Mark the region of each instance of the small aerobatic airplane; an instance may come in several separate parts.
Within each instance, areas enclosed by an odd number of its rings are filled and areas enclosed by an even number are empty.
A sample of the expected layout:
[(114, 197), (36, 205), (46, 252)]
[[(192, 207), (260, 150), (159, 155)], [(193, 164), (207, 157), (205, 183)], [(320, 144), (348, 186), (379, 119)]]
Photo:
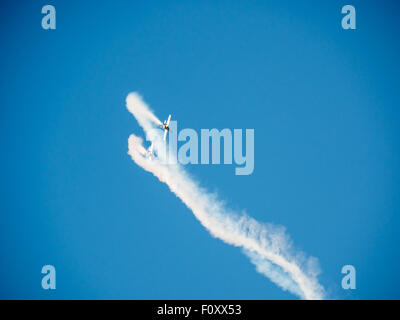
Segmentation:
[(153, 142), (149, 148), (146, 153), (146, 157), (150, 159), (154, 159), (155, 157), (153, 151)]
[[(164, 121), (162, 125), (159, 126), (163, 129), (164, 129), (164, 134), (163, 138), (164, 142), (166, 140), (166, 136), (168, 132), (170, 129), (169, 125), (170, 123), (171, 115), (169, 115), (168, 119)], [(146, 157), (152, 160), (153, 159), (155, 159), (155, 155), (153, 151), (153, 142), (148, 149), (146, 151)]]
[(167, 134), (167, 133), (170, 129), (169, 125), (170, 123), (171, 116), (170, 114), (167, 121), (166, 119), (162, 125), (163, 130), (164, 128), (164, 134), (163, 139), (165, 142)]

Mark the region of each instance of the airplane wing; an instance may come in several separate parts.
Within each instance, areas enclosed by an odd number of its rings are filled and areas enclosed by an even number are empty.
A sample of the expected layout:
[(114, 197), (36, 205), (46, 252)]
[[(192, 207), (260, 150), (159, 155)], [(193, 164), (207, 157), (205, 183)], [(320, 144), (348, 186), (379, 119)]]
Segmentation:
[(168, 131), (165, 129), (164, 132), (163, 140), (165, 141), (166, 140), (166, 136)]
[(171, 117), (171, 115), (169, 115), (167, 122), (167, 126), (169, 126)]

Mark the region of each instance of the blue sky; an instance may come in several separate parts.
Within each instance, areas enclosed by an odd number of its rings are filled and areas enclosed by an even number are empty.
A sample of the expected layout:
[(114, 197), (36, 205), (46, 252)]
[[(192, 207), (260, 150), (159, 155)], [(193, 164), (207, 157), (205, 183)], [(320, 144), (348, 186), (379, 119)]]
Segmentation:
[[(130, 133), (143, 134), (137, 123), (124, 106), (128, 92), (139, 91), (162, 121), (171, 112), (181, 128), (243, 128), (255, 128), (255, 170), (251, 176), (235, 176), (233, 165), (193, 165), (186, 168), (206, 188), (217, 193), (233, 210), (244, 210), (257, 220), (285, 226), (296, 247), (319, 259), (322, 272), (320, 280), (330, 299), (400, 299), (399, 198), (400, 179), (399, 46), (399, 7), (396, 1), (352, 1), (357, 13), (357, 30), (342, 30), (341, 23), (343, 1), (129, 1), (32, 1), (26, 2), (2, 1), (0, 7), (0, 142), (1, 146), (0, 251), (0, 299), (295, 299), (293, 295), (283, 291), (257, 272), (240, 250), (211, 237), (181, 202), (162, 184), (135, 164), (127, 154), (127, 140)], [(47, 264), (55, 265), (57, 273), (57, 290), (47, 292), (41, 288), (41, 267)], [(357, 290), (341, 289), (341, 267), (350, 263), (357, 269)], [(44, 4), (54, 4), (57, 14), (57, 30), (43, 30), (41, 9)]]

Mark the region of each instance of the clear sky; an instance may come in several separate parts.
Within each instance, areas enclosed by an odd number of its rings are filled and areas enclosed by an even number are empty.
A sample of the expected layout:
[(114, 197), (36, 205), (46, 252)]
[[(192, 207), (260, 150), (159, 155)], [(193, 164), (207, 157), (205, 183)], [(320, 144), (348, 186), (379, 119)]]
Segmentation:
[[(216, 192), (233, 210), (244, 210), (257, 220), (285, 226), (296, 247), (319, 259), (322, 272), (319, 278), (330, 299), (400, 299), (399, 209), (400, 171), (399, 15), (400, 7), (397, 1), (113, 1), (0, 1), (0, 173), (0, 299), (296, 299), (257, 272), (240, 250), (210, 236), (184, 205), (161, 183), (134, 163), (127, 154), (127, 140), (130, 133), (143, 134), (136, 121), (124, 106), (128, 92), (138, 91), (162, 121), (171, 113), (180, 128), (255, 129), (255, 170), (251, 176), (235, 176), (234, 165), (193, 165), (186, 168), (206, 189)], [(56, 267), (57, 290), (47, 292), (41, 288), (41, 267), (47, 263)], [(352, 264), (357, 270), (357, 290), (341, 289), (341, 267)], [(356, 8), (357, 30), (342, 30), (341, 7), (350, 3)], [(42, 30), (41, 7), (51, 3), (56, 9), (56, 30)]]

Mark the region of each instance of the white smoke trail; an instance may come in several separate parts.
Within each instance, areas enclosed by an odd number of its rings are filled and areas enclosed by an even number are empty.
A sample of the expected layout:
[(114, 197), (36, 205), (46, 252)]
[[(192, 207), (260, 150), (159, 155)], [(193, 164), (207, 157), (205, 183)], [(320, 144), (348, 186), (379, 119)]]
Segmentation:
[(128, 153), (138, 165), (155, 176), (162, 182), (166, 183), (172, 192), (189, 208), (204, 227), (214, 236), (232, 245), (240, 247), (255, 265), (257, 270), (282, 288), (304, 299), (322, 299), (324, 295), (324, 288), (318, 283), (317, 276), (319, 272), (317, 260), (313, 258), (306, 259), (302, 253), (294, 253), (291, 243), (283, 228), (271, 225), (261, 224), (244, 214), (240, 215), (229, 211), (222, 202), (202, 188), (189, 176), (180, 164), (170, 164), (164, 159), (165, 155), (162, 151), (166, 144), (161, 139), (162, 130), (154, 130), (154, 126), (161, 123), (148, 108), (139, 95), (135, 93), (130, 93), (127, 98), (127, 108), (135, 117), (145, 132), (147, 139), (152, 142), (154, 150), (158, 152), (159, 158), (149, 159), (145, 149), (142, 144), (142, 139), (134, 135), (130, 136), (128, 141), (129, 149)]

